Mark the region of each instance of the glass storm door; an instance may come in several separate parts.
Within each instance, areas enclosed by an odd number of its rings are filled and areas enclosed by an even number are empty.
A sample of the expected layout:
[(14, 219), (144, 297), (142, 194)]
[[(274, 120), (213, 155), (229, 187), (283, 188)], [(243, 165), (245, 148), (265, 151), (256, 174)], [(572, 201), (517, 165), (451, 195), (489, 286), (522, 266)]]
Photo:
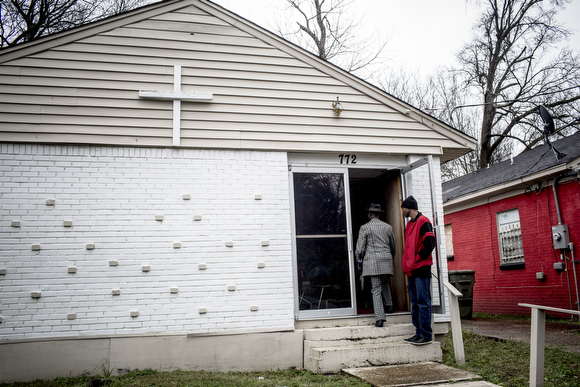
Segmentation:
[(350, 315), (355, 315), (353, 277), (354, 263), (350, 238), (350, 209), (348, 195), (348, 179), (347, 170), (336, 172), (317, 173), (293, 171), (292, 178), (294, 197), (293, 203), (294, 225), (294, 248), (296, 272), (297, 308), (299, 318), (311, 318)]

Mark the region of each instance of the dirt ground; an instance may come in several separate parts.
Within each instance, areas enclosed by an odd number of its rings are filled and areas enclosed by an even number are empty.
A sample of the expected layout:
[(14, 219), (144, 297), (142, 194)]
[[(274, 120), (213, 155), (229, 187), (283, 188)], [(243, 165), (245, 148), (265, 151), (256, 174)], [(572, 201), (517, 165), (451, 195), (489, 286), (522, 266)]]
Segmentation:
[[(490, 318), (475, 318), (462, 320), (462, 329), (465, 331), (470, 330), (480, 335), (510, 340), (519, 341), (530, 342), (531, 330), (531, 322), (524, 320), (513, 320)], [(556, 347), (561, 346), (561, 349), (570, 352), (580, 353), (580, 323), (576, 321), (574, 322), (566, 322), (565, 320), (561, 322), (555, 322), (547, 321), (545, 327), (545, 340), (546, 346)]]

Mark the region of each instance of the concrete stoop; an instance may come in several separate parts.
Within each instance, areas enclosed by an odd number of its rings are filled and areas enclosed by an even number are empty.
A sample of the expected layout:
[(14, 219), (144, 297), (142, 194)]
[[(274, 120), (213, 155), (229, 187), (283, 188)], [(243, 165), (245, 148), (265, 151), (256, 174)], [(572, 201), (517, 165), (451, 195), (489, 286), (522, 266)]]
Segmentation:
[(411, 323), (403, 323), (401, 324), (389, 324), (381, 328), (370, 326), (342, 327), (304, 330), (304, 368), (316, 373), (334, 373), (346, 368), (351, 368), (429, 362), (442, 362), (442, 350), (439, 342), (434, 341), (429, 345), (417, 346), (404, 342), (404, 338), (412, 336), (415, 330)]
[(429, 363), (421, 363), (402, 365), (344, 369), (345, 373), (363, 380), (376, 387), (407, 387), (411, 386), (420, 387), (428, 386), (437, 387), (498, 387), (491, 383), (481, 380), (481, 377), (475, 374), (438, 363)]

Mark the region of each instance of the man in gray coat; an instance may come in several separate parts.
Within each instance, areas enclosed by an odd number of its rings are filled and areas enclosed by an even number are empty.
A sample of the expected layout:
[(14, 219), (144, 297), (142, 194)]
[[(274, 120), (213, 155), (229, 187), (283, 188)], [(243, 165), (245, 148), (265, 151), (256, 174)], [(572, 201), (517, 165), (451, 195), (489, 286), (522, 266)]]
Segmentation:
[(389, 224), (379, 220), (379, 214), (382, 212), (380, 204), (371, 204), (367, 210), (369, 221), (360, 228), (355, 254), (360, 271), (362, 266), (362, 275), (371, 277), (373, 304), (376, 322), (374, 325), (381, 328), (386, 320), (384, 306), (385, 305), (390, 314), (392, 311), (392, 299), (390, 285), (390, 276), (394, 274), (393, 258), (396, 251), (395, 240), (392, 228)]

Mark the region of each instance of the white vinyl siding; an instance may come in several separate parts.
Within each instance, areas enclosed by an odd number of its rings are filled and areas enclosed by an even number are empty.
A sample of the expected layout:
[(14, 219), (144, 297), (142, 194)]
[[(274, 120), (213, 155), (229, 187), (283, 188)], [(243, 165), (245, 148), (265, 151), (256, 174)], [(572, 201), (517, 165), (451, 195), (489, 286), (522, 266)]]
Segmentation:
[[(173, 65), (182, 66), (181, 88), (183, 92), (213, 93), (212, 102), (181, 102), (181, 147), (275, 150), (284, 151), (362, 152), (400, 154), (440, 154), (444, 152), (465, 152), (467, 143), (459, 144), (454, 137), (434, 128), (400, 112), (402, 103), (393, 99), (394, 109), (385, 95), (381, 101), (363, 90), (372, 86), (351, 83), (333, 76), (338, 70), (323, 71), (302, 58), (280, 49), (278, 42), (266, 32), (233, 22), (232, 17), (203, 2), (177, 9), (174, 3), (168, 3), (167, 10), (145, 19), (128, 22), (107, 30), (103, 28), (93, 35), (87, 32), (80, 38), (14, 59), (0, 62), (0, 141), (70, 143), (172, 147), (172, 102), (138, 98), (139, 90), (173, 91)], [(339, 118), (334, 115), (331, 105), (338, 95), (345, 110)]]

